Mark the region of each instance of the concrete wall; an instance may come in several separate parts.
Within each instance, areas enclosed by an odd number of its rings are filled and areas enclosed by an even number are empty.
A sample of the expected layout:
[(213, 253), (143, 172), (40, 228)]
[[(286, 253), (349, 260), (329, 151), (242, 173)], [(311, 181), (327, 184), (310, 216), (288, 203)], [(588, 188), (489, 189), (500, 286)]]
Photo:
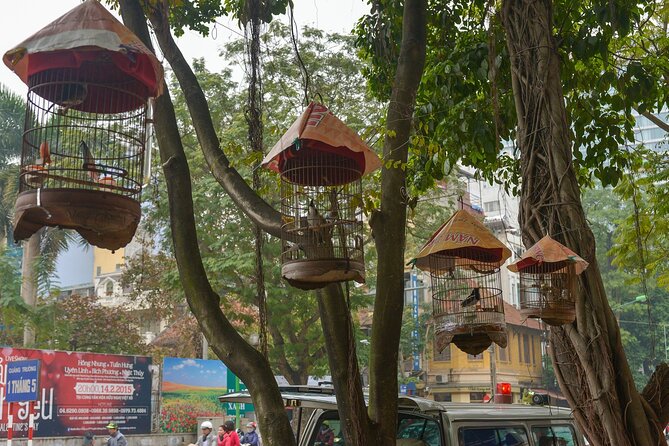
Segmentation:
[[(194, 434), (156, 434), (134, 435), (127, 435), (128, 446), (185, 446), (196, 441), (196, 435)], [(33, 440), (33, 446), (83, 446), (83, 436), (75, 437), (50, 437), (38, 438)], [(92, 446), (105, 446), (108, 435), (97, 435)], [(27, 439), (23, 438), (18, 439), (14, 438), (11, 446), (27, 446)]]

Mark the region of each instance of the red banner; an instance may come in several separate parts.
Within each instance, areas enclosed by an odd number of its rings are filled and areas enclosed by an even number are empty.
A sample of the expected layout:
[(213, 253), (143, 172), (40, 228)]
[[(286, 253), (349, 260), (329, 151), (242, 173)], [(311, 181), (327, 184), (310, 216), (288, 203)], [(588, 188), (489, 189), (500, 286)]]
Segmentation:
[(98, 434), (106, 433), (105, 426), (112, 421), (119, 425), (119, 429), (126, 434), (142, 434), (151, 432), (151, 357), (40, 350), (0, 348), (0, 438), (6, 438), (8, 415), (12, 412), (14, 438), (26, 437), (28, 432), (29, 402), (8, 404), (5, 399), (7, 378), (7, 364), (16, 361), (34, 359), (41, 360), (39, 399), (33, 404), (35, 417), (34, 437), (67, 436), (79, 436), (88, 431)]

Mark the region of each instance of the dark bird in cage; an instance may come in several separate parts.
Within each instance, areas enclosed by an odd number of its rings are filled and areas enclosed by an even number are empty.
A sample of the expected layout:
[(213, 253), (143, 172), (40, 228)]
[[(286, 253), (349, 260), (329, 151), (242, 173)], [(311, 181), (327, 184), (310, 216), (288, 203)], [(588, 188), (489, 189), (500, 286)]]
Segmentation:
[(98, 181), (99, 177), (99, 174), (95, 160), (88, 146), (84, 140), (81, 140), (79, 146), (83, 156), (84, 161), (82, 167), (82, 169), (87, 171), (90, 178), (94, 181)]
[(59, 93), (59, 97), (55, 99), (53, 104), (49, 107), (48, 112), (56, 103), (60, 108), (58, 110), (58, 114), (65, 115), (69, 109), (79, 106), (86, 100), (88, 93), (87, 83), (65, 83), (62, 87)]
[(474, 305), (479, 302), (481, 298), (480, 291), (479, 287), (474, 287), (471, 292), (465, 299), (461, 301), (461, 307), (466, 307)]

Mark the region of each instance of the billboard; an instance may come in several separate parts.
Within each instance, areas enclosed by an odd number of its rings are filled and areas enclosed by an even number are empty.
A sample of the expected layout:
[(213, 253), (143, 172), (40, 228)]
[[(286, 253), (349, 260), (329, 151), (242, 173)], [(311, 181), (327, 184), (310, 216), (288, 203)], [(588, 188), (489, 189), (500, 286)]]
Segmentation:
[(163, 374), (161, 396), (161, 407), (160, 424), (162, 432), (172, 432), (176, 433), (197, 431), (197, 417), (210, 417), (235, 416), (238, 412), (241, 417), (254, 410), (252, 405), (242, 405), (228, 404), (224, 406), (218, 399), (219, 396), (235, 389), (245, 389), (244, 385), (236, 377), (221, 361), (184, 358), (177, 358), (165, 357), (163, 364)]
[(79, 436), (88, 431), (98, 434), (107, 433), (105, 426), (111, 421), (116, 422), (123, 433), (130, 434), (142, 434), (151, 432), (151, 358), (142, 356), (131, 356), (44, 350), (21, 349), (6, 347), (0, 349), (0, 438), (6, 438), (8, 417), (10, 406), (14, 417), (14, 437), (26, 436), (28, 428), (29, 402), (9, 404), (6, 399), (8, 368), (17, 361), (40, 360), (38, 399), (33, 403), (35, 416), (34, 437), (69, 436)]

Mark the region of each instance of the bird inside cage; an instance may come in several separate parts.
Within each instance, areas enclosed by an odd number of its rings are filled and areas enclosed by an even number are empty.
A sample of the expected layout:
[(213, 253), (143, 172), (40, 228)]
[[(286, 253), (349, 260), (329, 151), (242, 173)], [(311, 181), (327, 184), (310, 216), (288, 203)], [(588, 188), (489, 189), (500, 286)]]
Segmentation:
[(61, 85), (52, 98), (53, 103), (46, 112), (51, 110), (55, 105), (59, 106), (57, 113), (61, 115), (67, 115), (68, 110), (82, 105), (88, 96), (88, 87), (86, 83), (78, 82), (69, 82)]
[(306, 218), (306, 226), (309, 232), (310, 245), (310, 249), (307, 253), (307, 257), (319, 258), (327, 258), (332, 256), (332, 225), (323, 217), (312, 197), (307, 205)]

